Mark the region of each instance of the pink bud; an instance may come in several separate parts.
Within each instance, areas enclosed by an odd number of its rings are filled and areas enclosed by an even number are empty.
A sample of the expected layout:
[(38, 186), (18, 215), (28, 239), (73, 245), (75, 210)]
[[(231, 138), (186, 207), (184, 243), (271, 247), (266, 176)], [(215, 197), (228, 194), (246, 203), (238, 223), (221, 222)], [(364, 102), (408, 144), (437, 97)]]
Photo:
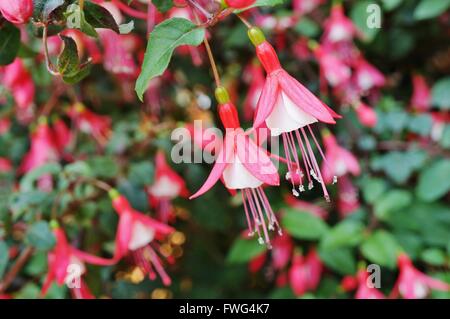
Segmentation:
[(15, 24), (22, 24), (27, 23), (33, 12), (33, 0), (2, 0), (0, 3), (0, 11), (5, 19)]
[(251, 6), (253, 3), (254, 5), (255, 0), (224, 0), (227, 6), (234, 8), (240, 9), (241, 8), (245, 8)]
[(359, 121), (365, 126), (369, 127), (373, 127), (376, 125), (377, 121), (377, 115), (375, 111), (370, 107), (367, 105), (363, 103), (358, 103), (360, 104), (356, 106), (356, 111)]

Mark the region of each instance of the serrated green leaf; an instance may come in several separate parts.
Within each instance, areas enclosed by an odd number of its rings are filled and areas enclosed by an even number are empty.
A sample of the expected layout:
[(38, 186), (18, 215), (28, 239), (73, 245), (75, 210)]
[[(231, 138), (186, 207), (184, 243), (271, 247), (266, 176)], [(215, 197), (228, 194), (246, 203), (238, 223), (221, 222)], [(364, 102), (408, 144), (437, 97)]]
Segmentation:
[(259, 244), (256, 238), (247, 239), (237, 238), (233, 244), (228, 254), (227, 258), (227, 262), (231, 264), (245, 263), (249, 261), (253, 258), (261, 254), (266, 250), (266, 246)]
[(6, 23), (0, 30), (0, 65), (6, 65), (12, 63), (17, 55), (20, 47), (20, 30), (10, 23)]
[(162, 74), (168, 66), (172, 55), (175, 48), (181, 45), (190, 45), (197, 46), (203, 41), (205, 34), (205, 30), (198, 27), (189, 20), (181, 18), (171, 18), (157, 25), (151, 34), (148, 42), (141, 73), (138, 78), (136, 84), (135, 89), (139, 98), (143, 100), (143, 95), (146, 90), (151, 79)]
[(287, 209), (282, 218), (281, 222), (284, 229), (292, 236), (296, 238), (303, 239), (319, 239), (325, 234), (328, 229), (328, 227), (325, 222), (318, 217), (306, 212), (300, 212), (293, 209)]

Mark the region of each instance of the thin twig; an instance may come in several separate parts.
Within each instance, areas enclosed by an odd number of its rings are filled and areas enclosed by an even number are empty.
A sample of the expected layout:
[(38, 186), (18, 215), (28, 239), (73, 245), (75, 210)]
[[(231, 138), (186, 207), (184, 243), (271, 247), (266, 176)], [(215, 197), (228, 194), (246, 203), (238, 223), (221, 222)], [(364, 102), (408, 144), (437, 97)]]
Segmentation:
[(4, 292), (9, 287), (16, 277), (17, 275), (24, 266), (28, 260), (32, 255), (35, 249), (31, 247), (27, 247), (26, 249), (22, 251), (16, 262), (5, 276), (3, 281), (1, 282), (0, 283), (0, 294)]

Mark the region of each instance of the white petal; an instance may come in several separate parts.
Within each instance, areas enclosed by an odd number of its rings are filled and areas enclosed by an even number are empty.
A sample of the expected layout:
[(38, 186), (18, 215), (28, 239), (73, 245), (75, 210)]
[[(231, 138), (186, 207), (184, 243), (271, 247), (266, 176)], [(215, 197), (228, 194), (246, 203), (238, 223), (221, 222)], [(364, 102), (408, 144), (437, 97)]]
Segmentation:
[(339, 24), (335, 24), (331, 29), (329, 34), (329, 38), (331, 41), (332, 42), (337, 42), (350, 39), (351, 37), (351, 35), (343, 25)]
[(234, 189), (255, 188), (263, 184), (262, 182), (252, 175), (239, 160), (238, 156), (235, 155), (233, 159), (232, 163), (228, 164), (223, 173), (223, 177), (225, 185), (229, 189)]
[(335, 164), (335, 170), (334, 174), (340, 177), (346, 174), (348, 170), (347, 171), (347, 166), (344, 160), (340, 159), (338, 159)]
[(273, 110), (271, 114), (267, 117), (266, 122), (267, 126), (270, 128), (272, 136), (277, 136), (285, 132), (290, 132), (298, 129), (312, 123), (317, 122), (317, 119), (305, 112), (299, 107), (283, 92), (281, 92), (278, 97)]
[(154, 230), (149, 227), (146, 227), (146, 226), (139, 222), (134, 222), (131, 237), (128, 247), (131, 250), (135, 250), (145, 246), (151, 242), (154, 238), (155, 234)]
[(156, 197), (163, 197), (172, 198), (177, 197), (180, 191), (181, 191), (180, 186), (178, 183), (173, 182), (170, 178), (166, 176), (161, 176), (163, 177), (159, 178), (153, 186), (151, 186), (149, 190), (152, 195)]

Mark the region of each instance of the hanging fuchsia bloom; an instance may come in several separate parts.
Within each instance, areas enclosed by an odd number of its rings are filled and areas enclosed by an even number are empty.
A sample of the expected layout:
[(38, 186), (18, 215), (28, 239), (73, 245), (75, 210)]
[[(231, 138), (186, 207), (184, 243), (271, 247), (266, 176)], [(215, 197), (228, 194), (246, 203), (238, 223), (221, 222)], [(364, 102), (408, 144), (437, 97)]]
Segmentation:
[(273, 266), (275, 270), (280, 270), (284, 268), (289, 262), (292, 256), (294, 248), (294, 244), (291, 237), (287, 234), (285, 234), (276, 237), (273, 241), (273, 247), (271, 257)]
[(33, 0), (2, 0), (0, 3), (0, 11), (4, 18), (12, 23), (17, 24), (22, 24), (27, 23), (29, 19), (33, 13)]
[[(320, 147), (309, 124), (321, 121), (327, 123), (335, 123), (334, 118), (340, 118), (337, 114), (317, 98), (306, 88), (291, 76), (283, 69), (273, 48), (266, 40), (261, 30), (257, 28), (250, 28), (249, 36), (256, 49), (257, 55), (267, 74), (267, 78), (256, 110), (253, 127), (255, 130), (265, 123), (273, 136), (282, 136), (289, 171), (287, 177), (292, 183), (294, 195), (300, 195), (295, 188), (294, 177), (300, 179), (300, 191), (304, 190), (302, 181), (305, 171), (309, 184), (309, 189), (313, 187), (312, 177), (318, 181), (322, 186), (325, 197), (329, 201), (329, 196), (322, 178), (321, 173), (307, 134), (312, 135), (315, 143), (320, 150)], [(303, 158), (304, 172), (301, 170), (296, 143), (298, 145)]]
[(323, 265), (316, 250), (312, 249), (307, 255), (305, 259), (305, 266), (309, 274), (308, 278), (307, 285), (308, 290), (312, 291), (316, 289), (317, 289), (321, 279), (323, 271)]
[(337, 4), (332, 6), (330, 17), (325, 20), (324, 25), (324, 32), (321, 40), (325, 43), (336, 43), (346, 41), (352, 41), (353, 38), (359, 34), (358, 31), (351, 20), (345, 16), (342, 4)]
[(114, 255), (114, 259), (118, 260), (126, 256), (130, 256), (135, 264), (139, 267), (144, 274), (148, 274), (150, 280), (155, 280), (158, 273), (164, 285), (171, 285), (171, 280), (164, 269), (160, 256), (157, 253), (160, 247), (158, 241), (162, 241), (169, 235), (175, 231), (172, 227), (157, 221), (133, 209), (125, 197), (119, 194), (116, 190), (111, 190), (110, 195), (113, 206), (119, 217), (119, 222), (116, 235), (116, 246)]
[(254, 4), (256, 0), (222, 0), (222, 3), (228, 7), (239, 9), (245, 8), (250, 6)]
[(164, 223), (168, 223), (169, 221), (173, 221), (174, 217), (173, 209), (171, 201), (179, 196), (187, 197), (189, 193), (186, 187), (185, 182), (182, 177), (177, 174), (167, 163), (163, 151), (158, 151), (155, 157), (155, 181), (153, 185), (147, 188), (147, 192), (148, 192), (152, 206), (156, 208), (158, 219)]
[(375, 111), (365, 103), (359, 101), (359, 102), (354, 103), (353, 106), (356, 112), (358, 119), (362, 125), (366, 126), (371, 128), (376, 126), (377, 122), (377, 115)]
[(348, 215), (356, 211), (360, 206), (359, 200), (358, 191), (351, 181), (348, 175), (345, 175), (338, 179), (338, 195), (337, 208), (341, 218), (345, 218)]
[(59, 160), (59, 156), (58, 151), (55, 145), (53, 133), (45, 118), (40, 118), (37, 126), (32, 133), (30, 138), (31, 142), (31, 146), (29, 151), (24, 157), (18, 171), (21, 175), (43, 165), (51, 162), (55, 162)]
[(75, 127), (82, 132), (93, 136), (101, 146), (106, 144), (111, 132), (111, 119), (107, 116), (102, 116), (88, 110), (85, 106), (80, 103), (76, 103), (68, 112), (68, 114), (74, 122)]
[(300, 200), (297, 199), (291, 196), (285, 196), (285, 202), (291, 207), (303, 212), (307, 212), (311, 214), (320, 218), (325, 219), (329, 216), (327, 210), (319, 206), (306, 201)]
[(375, 87), (379, 88), (384, 86), (386, 81), (385, 76), (376, 68), (368, 62), (361, 56), (355, 61), (357, 62), (354, 64), (355, 72), (354, 77), (358, 88), (363, 91), (367, 91)]
[(100, 39), (104, 49), (103, 54), (103, 63), (106, 70), (114, 74), (126, 76), (133, 77), (137, 76), (139, 70), (132, 54), (133, 51), (127, 50), (125, 42), (127, 38), (126, 35), (122, 35), (118, 34), (111, 30), (102, 29), (104, 30), (99, 30)]
[(391, 297), (396, 297), (400, 294), (404, 299), (421, 299), (426, 297), (431, 289), (445, 291), (450, 291), (450, 285), (442, 281), (433, 278), (421, 272), (415, 268), (410, 258), (405, 253), (401, 253), (398, 257), (399, 276), (391, 294)]
[(323, 266), (315, 250), (311, 250), (306, 257), (301, 256), (301, 254), (297, 252), (294, 255), (291, 267), (289, 271), (289, 279), (291, 287), (295, 295), (301, 296), (307, 291), (311, 291), (316, 289), (320, 281), (323, 270)]
[(325, 0), (293, 0), (292, 3), (293, 5), (293, 9), (296, 14), (303, 15), (309, 13), (319, 6), (325, 2)]
[(379, 290), (374, 287), (369, 286), (369, 284), (367, 280), (368, 278), (368, 272), (364, 269), (360, 269), (357, 275), (358, 288), (355, 294), (355, 299), (385, 299), (385, 296)]
[(45, 296), (52, 283), (55, 282), (59, 285), (65, 284), (69, 287), (74, 298), (85, 299), (90, 299), (94, 298), (81, 277), (74, 278), (70, 277), (70, 267), (74, 265), (78, 266), (79, 274), (83, 275), (86, 271), (85, 263), (104, 266), (114, 265), (116, 261), (112, 259), (106, 259), (89, 254), (79, 250), (68, 243), (66, 236), (62, 228), (60, 228), (54, 221), (53, 232), (56, 239), (56, 244), (52, 251), (48, 255), (48, 273), (41, 291), (42, 296)]
[(428, 110), (431, 106), (431, 92), (429, 87), (426, 82), (425, 78), (419, 74), (414, 74), (412, 78), (413, 88), (413, 92), (410, 103), (413, 109), (423, 112)]
[(335, 137), (327, 129), (322, 131), (323, 140), (325, 147), (325, 157), (327, 160), (323, 162), (322, 170), (323, 174), (322, 174), (324, 181), (328, 183), (332, 182), (335, 183), (339, 177), (343, 176), (346, 174), (350, 173), (356, 176), (360, 174), (360, 167), (357, 158), (351, 153), (347, 150), (341, 147), (337, 142)]
[(265, 79), (263, 71), (258, 61), (252, 61), (244, 70), (243, 76), (245, 82), (249, 84), (248, 92), (246, 97), (244, 101), (244, 117), (246, 120), (250, 120), (253, 118), (256, 107), (263, 88), (264, 87)]
[(21, 121), (26, 122), (32, 117), (35, 93), (35, 86), (31, 75), (25, 67), (21, 59), (17, 58), (13, 62), (4, 68), (1, 80), (2, 83), (12, 95), (17, 107), (16, 111), (18, 116)]
[(5, 117), (6, 118), (0, 118), (0, 136), (8, 132), (11, 126), (11, 121), (10, 119)]
[(73, 139), (73, 135), (69, 128), (67, 126), (65, 122), (59, 117), (55, 117), (53, 122), (54, 142), (59, 154), (65, 154), (65, 151), (68, 146), (72, 143)]
[(333, 87), (343, 85), (349, 81), (351, 76), (351, 69), (340, 59), (335, 56), (332, 51), (328, 50), (326, 47), (317, 45), (314, 49), (314, 53), (319, 63), (320, 67), (320, 71), (321, 77), (325, 78), (329, 84)]
[[(281, 230), (262, 187), (263, 184), (272, 185), (279, 185), (279, 177), (276, 169), (265, 151), (258, 146), (241, 128), (236, 108), (230, 100), (228, 93), (225, 88), (221, 87), (216, 89), (216, 97), (219, 103), (219, 113), (222, 123), (226, 130), (224, 141), (213, 168), (209, 176), (203, 186), (193, 195), (189, 198), (195, 198), (205, 193), (221, 178), (227, 188), (233, 190), (241, 190), (247, 221), (250, 236), (257, 233), (259, 238), (259, 243), (264, 244), (271, 248), (268, 230), (274, 230), (275, 225), (281, 235)], [(267, 227), (266, 219), (268, 223)]]

